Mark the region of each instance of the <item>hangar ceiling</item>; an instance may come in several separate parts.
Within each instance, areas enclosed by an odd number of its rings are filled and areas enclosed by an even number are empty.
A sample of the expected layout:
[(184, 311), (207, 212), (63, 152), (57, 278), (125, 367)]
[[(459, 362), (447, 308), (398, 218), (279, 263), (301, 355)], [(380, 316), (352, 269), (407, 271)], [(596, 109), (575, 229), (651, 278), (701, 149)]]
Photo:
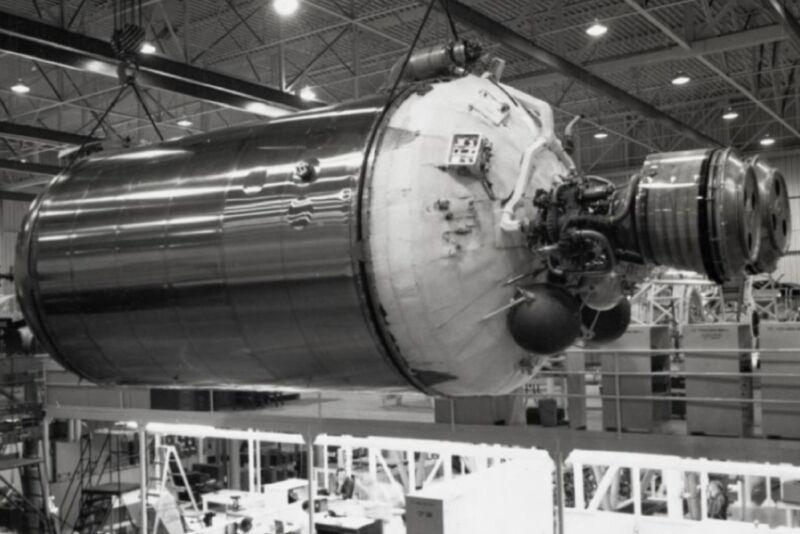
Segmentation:
[[(285, 18), (276, 13), (270, 0), (0, 0), (0, 121), (0, 189), (10, 193), (35, 192), (59, 167), (57, 152), (91, 136), (102, 138), (107, 147), (158, 141), (158, 134), (147, 117), (149, 111), (161, 134), (168, 138), (257, 121), (288, 108), (316, 105), (297, 96), (302, 87), (311, 89), (319, 103), (334, 103), (380, 90), (393, 63), (405, 54), (425, 13), (428, 0), (301, 0), (299, 11)], [(577, 113), (586, 117), (580, 124), (580, 158), (585, 169), (612, 174), (627, 172), (649, 152), (694, 147), (709, 143), (730, 144), (746, 152), (759, 150), (765, 136), (775, 140), (767, 151), (784, 152), (800, 145), (797, 69), (800, 64), (800, 35), (794, 3), (777, 0), (449, 0), (450, 9), (461, 37), (479, 39), (492, 53), (508, 61), (503, 80), (554, 104), (561, 128)], [(144, 30), (157, 53), (141, 57), (141, 102), (132, 91), (125, 91), (98, 128), (97, 124), (120, 91), (113, 58), (106, 62), (116, 12), (141, 3)], [(450, 26), (438, 3), (420, 38), (421, 46), (450, 38)], [(590, 37), (585, 31), (596, 19), (609, 28), (603, 37)], [(684, 86), (670, 83), (679, 72), (691, 78)], [(11, 88), (20, 82), (30, 90), (22, 95)], [(723, 113), (732, 110), (739, 114), (735, 120), (723, 120)], [(601, 131), (609, 134), (601, 140), (594, 137)]]

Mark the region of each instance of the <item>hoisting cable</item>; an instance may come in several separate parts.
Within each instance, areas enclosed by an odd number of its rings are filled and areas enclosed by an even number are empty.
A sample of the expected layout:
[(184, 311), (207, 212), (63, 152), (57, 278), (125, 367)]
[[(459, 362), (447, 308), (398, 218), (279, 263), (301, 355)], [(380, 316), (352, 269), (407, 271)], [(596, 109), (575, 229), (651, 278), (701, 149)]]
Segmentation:
[(74, 156), (60, 173), (66, 173), (74, 166), (76, 162), (80, 160), (83, 153), (87, 146), (95, 141), (93, 138), (98, 129), (104, 122), (107, 117), (119, 101), (120, 101), (129, 85), (127, 84), (123, 84), (103, 113), (97, 120), (94, 126), (88, 135), (86, 140), (73, 152)]
[(458, 31), (453, 18), (449, 10), (448, 0), (440, 0), (444, 12), (447, 18), (450, 28), (453, 37), (455, 41), (459, 41)]
[(159, 129), (156, 122), (153, 117), (146, 103), (143, 98), (138, 86), (134, 80), (129, 82), (140, 104), (144, 110), (147, 117), (160, 140), (164, 142), (164, 138)]
[(400, 84), (403, 78), (403, 76), (413, 53), (420, 38), (425, 25), (430, 16), (433, 7), (437, 0), (431, 0), (422, 18), (414, 38), (405, 57), (397, 76), (388, 94), (388, 98), (384, 114), (391, 104), (396, 91)]

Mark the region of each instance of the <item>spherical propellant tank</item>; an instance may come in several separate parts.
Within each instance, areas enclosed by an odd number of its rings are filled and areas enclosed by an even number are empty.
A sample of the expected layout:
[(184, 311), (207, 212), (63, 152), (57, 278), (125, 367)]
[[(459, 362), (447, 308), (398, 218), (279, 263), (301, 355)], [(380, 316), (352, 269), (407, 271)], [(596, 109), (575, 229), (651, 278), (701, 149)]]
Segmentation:
[[(736, 274), (753, 255), (761, 220), (752, 178), (733, 153), (720, 150), (653, 156), (625, 191), (598, 177), (585, 177), (560, 146), (550, 106), (486, 76), (467, 75), (408, 84), (390, 99), (384, 95), (277, 118), (265, 123), (198, 135), (126, 151), (97, 153), (82, 159), (56, 178), (33, 203), (19, 236), (15, 276), (21, 307), (38, 340), (67, 368), (97, 383), (186, 387), (244, 385), (370, 389), (413, 387), (430, 394), (455, 396), (506, 394), (526, 383), (540, 356), (530, 350), (561, 350), (571, 339), (538, 340), (557, 331), (579, 336), (582, 306), (611, 309), (655, 264), (693, 269), (716, 279)], [(548, 301), (563, 307), (559, 326), (547, 312)]]

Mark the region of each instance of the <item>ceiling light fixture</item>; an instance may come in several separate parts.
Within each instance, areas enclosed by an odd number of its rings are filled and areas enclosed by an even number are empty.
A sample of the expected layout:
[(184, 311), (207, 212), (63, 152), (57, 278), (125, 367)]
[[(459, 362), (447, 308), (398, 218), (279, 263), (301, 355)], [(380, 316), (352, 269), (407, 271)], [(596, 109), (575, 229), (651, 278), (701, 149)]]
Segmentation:
[(771, 146), (775, 144), (776, 140), (768, 135), (766, 136), (760, 140), (760, 145), (766, 147)]
[(311, 87), (305, 86), (300, 90), (299, 95), (302, 100), (311, 101), (317, 98), (315, 91)]
[(722, 119), (727, 120), (727, 121), (734, 120), (739, 117), (739, 114), (735, 110), (730, 107), (728, 107), (726, 111), (722, 114)]
[(671, 81), (672, 85), (681, 86), (687, 84), (692, 80), (688, 75), (681, 71), (679, 71), (673, 78)]
[(15, 93), (20, 94), (25, 94), (30, 91), (30, 87), (24, 83), (20, 78), (15, 85), (11, 86), (11, 90)]
[(289, 16), (295, 13), (298, 9), (300, 4), (299, 0), (273, 0), (273, 8), (279, 15), (284, 16)]
[(604, 131), (599, 131), (594, 134), (594, 138), (600, 140), (605, 139), (608, 137), (608, 133)]
[(595, 19), (593, 23), (586, 30), (587, 34), (592, 37), (599, 37), (607, 33), (608, 27), (600, 22), (598, 19)]
[(144, 42), (143, 42), (140, 48), (140, 52), (144, 54), (153, 54), (157, 51), (156, 47), (152, 44), (146, 41)]
[(184, 127), (189, 127), (193, 124), (191, 120), (187, 119), (182, 119), (177, 122), (178, 127), (179, 126)]

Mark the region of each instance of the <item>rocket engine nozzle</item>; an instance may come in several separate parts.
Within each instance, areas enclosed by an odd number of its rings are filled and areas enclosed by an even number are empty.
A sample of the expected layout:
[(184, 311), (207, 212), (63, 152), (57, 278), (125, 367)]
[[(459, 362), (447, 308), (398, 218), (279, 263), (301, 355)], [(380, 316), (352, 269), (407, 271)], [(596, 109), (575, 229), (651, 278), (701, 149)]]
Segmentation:
[(636, 247), (646, 262), (654, 265), (694, 271), (706, 276), (714, 282), (721, 283), (742, 277), (746, 267), (756, 260), (761, 240), (762, 210), (769, 209), (762, 198), (754, 169), (731, 149), (707, 150), (649, 155), (643, 166), (631, 222), (636, 238)]
[[(786, 247), (791, 224), (786, 186), (781, 174), (756, 158), (745, 162), (733, 149), (712, 149), (653, 154), (647, 158), (641, 170), (627, 184), (617, 185), (601, 177), (575, 173), (555, 183), (549, 190), (539, 189), (532, 199), (537, 215), (524, 229), (530, 249), (546, 260), (547, 272), (543, 275), (550, 287), (557, 287), (579, 299), (583, 316), (584, 339), (609, 342), (624, 333), (631, 316), (624, 297), (657, 266), (698, 272), (718, 284), (740, 279), (746, 274), (772, 271)], [(543, 332), (544, 321), (530, 322), (536, 315), (512, 310), (515, 339), (525, 338), (518, 333), (524, 330)], [(525, 325), (520, 324), (522, 318), (529, 319)]]

